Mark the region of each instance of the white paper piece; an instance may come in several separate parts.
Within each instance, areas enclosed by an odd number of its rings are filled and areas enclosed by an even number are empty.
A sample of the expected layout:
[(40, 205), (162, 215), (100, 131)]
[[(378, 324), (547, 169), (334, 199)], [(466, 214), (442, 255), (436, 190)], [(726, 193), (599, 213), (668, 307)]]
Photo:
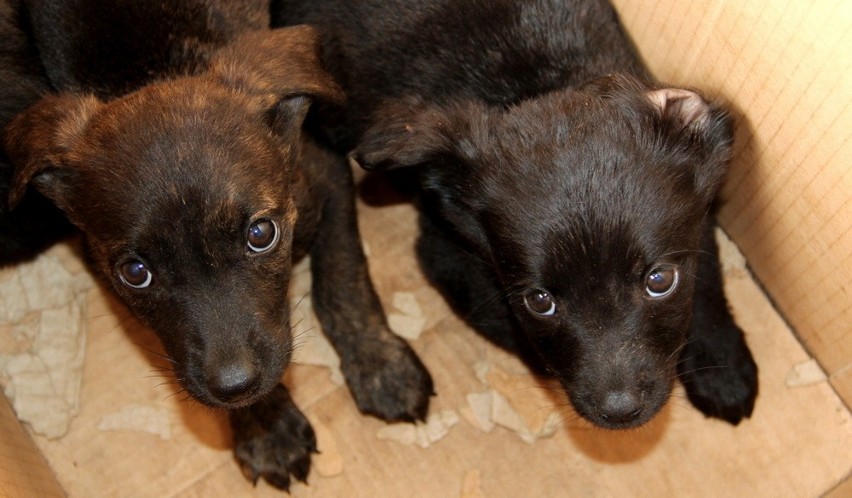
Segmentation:
[(459, 422), (459, 417), (457, 413), (451, 410), (446, 410), (429, 415), (425, 424), (398, 423), (385, 426), (378, 430), (377, 437), (382, 440), (392, 440), (404, 445), (417, 445), (424, 448), (445, 437), (453, 426)]
[(413, 293), (409, 292), (394, 292), (392, 300), (392, 304), (396, 312), (389, 313), (387, 317), (390, 328), (398, 335), (408, 340), (416, 340), (422, 333), (425, 327), (426, 320), (423, 315), (422, 310)]
[(34, 432), (49, 438), (58, 438), (65, 434), (78, 409), (86, 336), (85, 307), (87, 291), (95, 285), (93, 280), (68, 244), (59, 244), (32, 261), (0, 270), (0, 326), (5, 334), (12, 335), (0, 342), (0, 382), (19, 419), (29, 424)]
[(105, 431), (131, 431), (142, 432), (157, 436), (164, 440), (169, 440), (171, 436), (169, 415), (166, 409), (154, 406), (134, 404), (126, 406), (115, 412), (106, 415), (101, 418), (97, 426), (98, 430)]
[(310, 296), (311, 282), (309, 259), (306, 258), (293, 268), (290, 287), (291, 324), (294, 342), (293, 362), (297, 364), (325, 367), (329, 369), (331, 381), (337, 385), (345, 385), (345, 380), (340, 369), (340, 361), (331, 344), (323, 334), (319, 321), (313, 309), (312, 300)]
[(787, 387), (802, 387), (817, 384), (827, 380), (827, 376), (815, 359), (812, 359), (793, 366), (793, 367), (787, 374), (785, 382)]

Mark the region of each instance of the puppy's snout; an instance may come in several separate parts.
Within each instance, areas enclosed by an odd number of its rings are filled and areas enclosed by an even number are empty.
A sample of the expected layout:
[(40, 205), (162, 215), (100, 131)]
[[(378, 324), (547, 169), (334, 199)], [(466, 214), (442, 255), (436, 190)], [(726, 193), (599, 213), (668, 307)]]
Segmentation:
[(229, 403), (237, 402), (249, 397), (256, 392), (260, 383), (260, 370), (248, 358), (232, 358), (230, 362), (222, 366), (207, 376), (207, 382), (210, 393), (222, 402)]
[(604, 396), (600, 408), (600, 416), (609, 423), (618, 425), (629, 424), (637, 420), (642, 412), (642, 406), (641, 397), (636, 393), (629, 391), (622, 390), (607, 392)]

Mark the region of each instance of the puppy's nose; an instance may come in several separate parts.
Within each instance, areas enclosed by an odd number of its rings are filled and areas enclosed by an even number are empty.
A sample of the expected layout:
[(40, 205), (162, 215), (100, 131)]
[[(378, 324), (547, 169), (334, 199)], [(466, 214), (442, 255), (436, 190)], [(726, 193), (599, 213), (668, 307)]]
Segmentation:
[(260, 380), (260, 375), (258, 370), (251, 361), (245, 360), (234, 360), (231, 364), (225, 365), (209, 376), (207, 380), (208, 388), (213, 396), (224, 402), (236, 402), (245, 399), (255, 392)]
[(625, 424), (636, 420), (640, 415), (642, 411), (641, 399), (636, 394), (629, 391), (611, 391), (606, 394), (600, 407), (601, 417), (611, 423), (616, 424)]

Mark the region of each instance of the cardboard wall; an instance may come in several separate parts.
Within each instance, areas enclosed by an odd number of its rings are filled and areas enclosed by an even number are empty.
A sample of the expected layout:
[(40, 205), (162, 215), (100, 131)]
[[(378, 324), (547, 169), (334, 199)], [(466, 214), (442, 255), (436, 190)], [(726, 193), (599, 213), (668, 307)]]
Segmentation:
[(662, 81), (695, 87), (731, 103), (738, 117), (736, 155), (723, 197), (720, 223), (745, 253), (752, 269), (782, 313), (829, 375), (830, 381), (847, 404), (852, 406), (852, 2), (841, 0), (754, 2), (707, 0), (703, 2), (613, 0), (622, 19), (652, 71)]
[(0, 391), (0, 497), (24, 497), (35, 496), (49, 498), (66, 496), (48, 465), (45, 458), (39, 451), (22, 425), (17, 419), (5, 396)]

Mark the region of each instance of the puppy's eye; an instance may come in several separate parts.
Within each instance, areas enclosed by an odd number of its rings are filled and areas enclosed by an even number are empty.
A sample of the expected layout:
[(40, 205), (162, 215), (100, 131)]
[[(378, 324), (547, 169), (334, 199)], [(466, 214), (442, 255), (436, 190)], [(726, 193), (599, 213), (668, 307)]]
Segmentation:
[(676, 267), (671, 265), (661, 265), (651, 270), (647, 275), (645, 281), (645, 290), (648, 295), (653, 298), (662, 298), (672, 293), (677, 286), (679, 279), (679, 273)]
[(271, 250), (279, 241), (280, 235), (277, 223), (269, 219), (261, 219), (256, 221), (249, 227), (247, 235), (247, 246), (252, 252), (261, 253)]
[(524, 294), (524, 301), (525, 305), (529, 311), (537, 315), (544, 316), (550, 316), (554, 314), (556, 310), (556, 304), (549, 292), (542, 289), (532, 289)]
[(151, 284), (153, 276), (144, 263), (135, 259), (131, 259), (119, 265), (118, 270), (119, 278), (122, 283), (132, 288), (139, 289), (146, 288)]

